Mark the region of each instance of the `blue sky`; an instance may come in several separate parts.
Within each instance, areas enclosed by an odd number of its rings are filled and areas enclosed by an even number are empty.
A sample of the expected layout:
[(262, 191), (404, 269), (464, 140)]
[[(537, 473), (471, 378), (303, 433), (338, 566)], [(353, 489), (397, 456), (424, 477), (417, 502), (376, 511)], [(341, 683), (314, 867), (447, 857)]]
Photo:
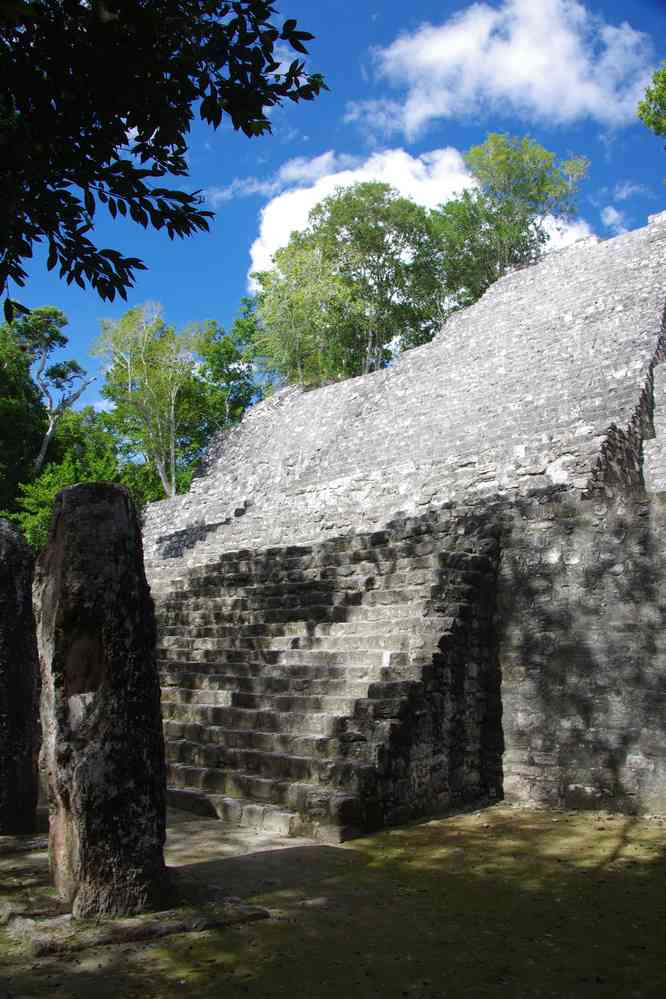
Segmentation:
[[(224, 125), (215, 132), (197, 122), (190, 137), (190, 190), (201, 189), (217, 214), (210, 233), (171, 243), (165, 235), (105, 217), (103, 207), (97, 211), (95, 240), (143, 259), (149, 270), (140, 274), (127, 304), (161, 301), (166, 319), (178, 326), (211, 318), (229, 326), (248, 287), (249, 270), (269, 266), (271, 253), (287, 241), (291, 229), (304, 225), (309, 209), (338, 186), (369, 179), (387, 180), (403, 194), (433, 208), (470, 183), (461, 154), (493, 130), (530, 136), (561, 156), (578, 153), (589, 157), (592, 167), (579, 199), (580, 217), (556, 237), (559, 243), (593, 233), (603, 238), (645, 224), (648, 214), (666, 210), (666, 155), (662, 142), (635, 119), (635, 105), (655, 68), (666, 59), (666, 0), (583, 2), (579, 0), (495, 0), (470, 4), (429, 0), (359, 0), (331, 3), (279, 0), (280, 16), (298, 18), (300, 28), (314, 33), (307, 67), (324, 75), (331, 90), (311, 104), (291, 105), (272, 114), (273, 135), (250, 140)], [(17, 296), (29, 306), (56, 305), (68, 314), (70, 344), (65, 356), (74, 356), (93, 374), (98, 363), (87, 355), (102, 318), (118, 318), (129, 305), (103, 302), (91, 291), (68, 287), (45, 269), (43, 252), (36, 252), (27, 288)], [(94, 402), (99, 398), (99, 377), (80, 402)]]

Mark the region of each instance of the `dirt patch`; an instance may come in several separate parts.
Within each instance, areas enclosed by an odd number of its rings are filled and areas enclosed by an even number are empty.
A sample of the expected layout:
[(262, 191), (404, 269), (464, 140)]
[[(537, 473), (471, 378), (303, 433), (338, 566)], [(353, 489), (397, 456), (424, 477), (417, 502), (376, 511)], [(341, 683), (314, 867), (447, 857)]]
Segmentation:
[[(43, 996), (162, 999), (178, 996), (216, 997), (354, 999), (457, 999), (463, 997), (542, 997), (661, 999), (666, 993), (664, 930), (666, 909), (666, 825), (663, 821), (584, 813), (526, 811), (500, 806), (485, 811), (397, 828), (339, 846), (325, 846), (309, 841), (282, 840), (226, 828), (219, 822), (172, 815), (168, 861), (182, 879), (235, 897), (240, 904), (268, 908), (272, 918), (261, 922), (176, 935), (158, 941), (94, 947), (75, 955), (28, 958), (18, 952), (5, 927), (0, 929), (0, 998), (39, 999)], [(44, 852), (0, 855), (0, 899), (14, 905), (26, 899), (35, 906), (52, 897)]]

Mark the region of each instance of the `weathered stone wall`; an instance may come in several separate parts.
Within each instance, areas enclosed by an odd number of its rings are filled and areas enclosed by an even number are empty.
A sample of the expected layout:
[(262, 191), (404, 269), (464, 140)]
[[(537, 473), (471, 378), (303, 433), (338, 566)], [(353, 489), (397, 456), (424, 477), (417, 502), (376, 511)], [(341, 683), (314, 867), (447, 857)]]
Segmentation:
[[(422, 624), (436, 647), (415, 688), (382, 736), (380, 754), (383, 816), (398, 816), (403, 805), (436, 803), (438, 787), (451, 787), (457, 773), (475, 774), (479, 795), (501, 788), (511, 798), (534, 803), (605, 805), (630, 810), (666, 811), (666, 659), (661, 636), (666, 612), (666, 368), (663, 364), (666, 293), (666, 212), (644, 228), (606, 242), (585, 241), (501, 280), (475, 306), (453, 317), (431, 345), (408, 352), (390, 370), (309, 392), (290, 390), (254, 408), (239, 427), (217, 441), (189, 495), (150, 507), (146, 518), (145, 543), (154, 582), (240, 547), (259, 552), (274, 544), (319, 544), (376, 529), (391, 531), (399, 511), (431, 525), (441, 559), (460, 559), (461, 578), (445, 571), (434, 583), (430, 615)], [(470, 560), (485, 557), (485, 569), (476, 578)], [(481, 524), (489, 550), (477, 550)], [(441, 615), (436, 611), (437, 591), (442, 593)], [(453, 599), (458, 587), (467, 599)]]
[(139, 912), (166, 902), (167, 879), (163, 856), (165, 833), (165, 772), (159, 684), (156, 667), (154, 610), (144, 572), (138, 519), (127, 489), (106, 483), (71, 486), (57, 495), (48, 544), (37, 560), (34, 584), (35, 617), (42, 680), (41, 715), (43, 736), (42, 761), (48, 785), (50, 861), (57, 891), (72, 906), (73, 916), (83, 918)]
[(143, 535), (147, 560), (184, 555), (195, 563), (226, 549), (306, 542), (348, 531), (375, 529), (401, 510), (414, 515), (452, 500), (463, 503), (495, 495), (523, 494), (561, 484), (584, 490), (611, 427), (627, 428), (648, 380), (665, 305), (666, 212), (645, 228), (602, 243), (586, 240), (498, 281), (476, 305), (451, 318), (432, 343), (405, 353), (391, 369), (312, 391), (289, 390), (251, 409), (242, 424), (213, 444), (205, 470), (185, 496), (149, 507)]
[(383, 531), (340, 536), (315, 545), (224, 553), (217, 562), (185, 570), (182, 577), (159, 584), (160, 658), (169, 779), (177, 804), (202, 806), (201, 791), (208, 796), (208, 804), (225, 820), (336, 839), (466, 802), (498, 798), (501, 792), (501, 724), (494, 619), (499, 529), (492, 516), (450, 510), (391, 522)]
[(31, 551), (16, 529), (5, 520), (0, 519), (0, 835), (30, 832), (34, 830), (38, 788), (37, 771), (38, 731), (37, 722), (39, 675), (32, 607), (32, 583), (33, 559)]

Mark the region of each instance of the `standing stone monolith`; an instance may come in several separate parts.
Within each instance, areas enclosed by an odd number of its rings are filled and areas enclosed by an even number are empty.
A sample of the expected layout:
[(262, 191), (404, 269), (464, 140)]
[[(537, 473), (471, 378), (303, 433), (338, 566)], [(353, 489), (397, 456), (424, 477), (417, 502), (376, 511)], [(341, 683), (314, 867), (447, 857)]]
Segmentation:
[(30, 549), (15, 528), (5, 520), (0, 519), (0, 834), (22, 834), (34, 831), (38, 790), (37, 756), (38, 676), (37, 655), (32, 607), (32, 588), (33, 558)]
[(165, 903), (168, 886), (163, 854), (165, 835), (165, 765), (158, 676), (156, 667), (154, 607), (145, 578), (139, 522), (128, 492), (121, 486), (99, 483), (68, 487), (57, 496), (48, 545), (36, 562), (34, 600), (41, 675), (42, 764), (47, 774), (49, 799), (49, 853), (56, 888), (78, 918), (137, 913)]

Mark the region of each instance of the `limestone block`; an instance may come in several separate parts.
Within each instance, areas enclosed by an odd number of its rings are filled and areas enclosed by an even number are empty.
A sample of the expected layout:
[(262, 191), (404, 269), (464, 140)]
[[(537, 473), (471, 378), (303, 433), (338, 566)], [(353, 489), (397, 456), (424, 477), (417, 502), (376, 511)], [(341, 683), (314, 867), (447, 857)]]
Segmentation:
[(145, 578), (138, 517), (128, 493), (123, 487), (103, 483), (72, 486), (58, 495), (48, 544), (37, 562), (34, 586), (37, 638), (42, 678), (41, 712), (43, 736), (43, 764), (48, 778), (51, 866), (58, 893), (71, 903), (75, 918), (136, 913), (163, 903), (167, 887), (163, 855), (165, 832), (165, 767), (158, 678), (156, 669), (154, 609)]
[(30, 550), (17, 531), (5, 520), (0, 520), (0, 835), (33, 832), (38, 787), (37, 774), (37, 727), (38, 673), (31, 591), (33, 560)]

